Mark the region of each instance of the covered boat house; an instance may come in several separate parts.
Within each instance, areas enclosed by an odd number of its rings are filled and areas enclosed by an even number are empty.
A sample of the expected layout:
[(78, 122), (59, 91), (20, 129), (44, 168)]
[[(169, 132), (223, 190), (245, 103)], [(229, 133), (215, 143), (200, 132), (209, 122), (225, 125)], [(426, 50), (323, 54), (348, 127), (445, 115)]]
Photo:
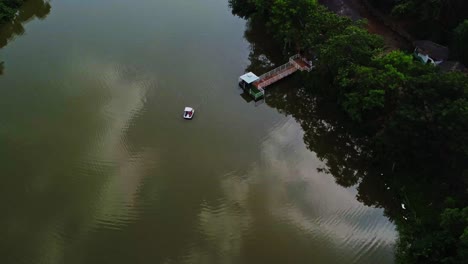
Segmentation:
[(239, 86), (246, 92), (255, 100), (257, 100), (264, 96), (264, 91), (262, 88), (258, 88), (253, 84), (256, 82), (260, 79), (258, 76), (251, 72), (249, 72), (239, 77)]

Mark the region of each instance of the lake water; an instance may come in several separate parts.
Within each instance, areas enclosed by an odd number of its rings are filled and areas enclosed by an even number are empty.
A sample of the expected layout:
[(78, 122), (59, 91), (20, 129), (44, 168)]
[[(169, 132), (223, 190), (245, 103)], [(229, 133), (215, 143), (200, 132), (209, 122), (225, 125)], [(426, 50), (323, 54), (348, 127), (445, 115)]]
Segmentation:
[[(0, 28), (0, 59), (3, 63), (0, 78), (0, 237), (0, 264), (39, 263), (49, 264), (62, 263), (338, 263), (394, 263), (394, 247), (397, 235), (394, 226), (383, 214), (383, 210), (365, 206), (356, 199), (357, 189), (339, 186), (332, 175), (319, 171), (327, 164), (305, 146), (303, 128), (293, 117), (268, 102), (259, 105), (244, 101), (236, 81), (250, 64), (249, 55), (254, 45), (245, 39), (246, 22), (232, 15), (226, 0), (64, 0), (58, 1), (28, 0), (15, 22)], [(293, 79), (268, 89), (279, 98), (300, 88)], [(182, 112), (186, 105), (197, 109), (192, 121), (182, 120)]]

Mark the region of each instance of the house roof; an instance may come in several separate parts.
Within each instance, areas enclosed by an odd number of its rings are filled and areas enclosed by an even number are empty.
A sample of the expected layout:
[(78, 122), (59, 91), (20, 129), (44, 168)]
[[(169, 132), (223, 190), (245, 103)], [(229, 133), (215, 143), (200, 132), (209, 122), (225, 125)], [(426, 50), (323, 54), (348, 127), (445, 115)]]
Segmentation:
[(428, 40), (419, 40), (413, 42), (414, 46), (419, 49), (418, 51), (419, 53), (423, 53), (428, 55), (432, 58), (436, 60), (441, 61), (448, 59), (449, 55), (449, 49), (446, 47)]
[(457, 61), (445, 61), (437, 65), (444, 71), (454, 71), (467, 72), (467, 68), (461, 63)]
[(255, 73), (249, 72), (245, 74), (241, 76), (240, 75), (240, 79), (244, 81), (248, 84), (249, 84), (258, 80), (260, 78), (254, 74)]

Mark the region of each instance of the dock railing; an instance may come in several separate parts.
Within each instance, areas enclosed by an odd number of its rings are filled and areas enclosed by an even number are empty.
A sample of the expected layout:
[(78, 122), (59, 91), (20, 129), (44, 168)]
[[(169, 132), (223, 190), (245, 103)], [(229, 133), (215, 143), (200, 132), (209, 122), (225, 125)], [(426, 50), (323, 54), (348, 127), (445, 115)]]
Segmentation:
[[(305, 70), (308, 72), (310, 72), (313, 68), (313, 64), (312, 66), (311, 62), (304, 60), (306, 59), (298, 54), (295, 55), (289, 58), (289, 63), (290, 63), (299, 70), (301, 71)], [(299, 65), (296, 61), (298, 59), (299, 59), (304, 62), (307, 66), (303, 66)]]
[[(288, 62), (278, 67), (273, 69), (266, 73), (260, 76), (258, 80), (254, 83), (257, 88), (264, 94), (265, 94), (264, 88), (269, 85), (293, 73), (298, 70), (303, 71), (305, 70), (309, 72), (313, 69), (311, 62), (305, 60), (299, 53), (290, 57)], [(299, 60), (305, 64), (303, 65), (299, 64), (298, 61)]]
[(261, 87), (257, 87), (258, 90), (264, 95), (265, 95), (265, 90)]
[(289, 62), (287, 63), (282, 65), (264, 74), (260, 76), (259, 75), (259, 80), (262, 80), (274, 75), (290, 67), (290, 63)]
[[(276, 73), (280, 72), (282, 73), (274, 75), (274, 77), (270, 78), (269, 78), (265, 81), (259, 83), (258, 88), (262, 88), (267, 86), (297, 71), (298, 70), (294, 67), (291, 67), (291, 64), (288, 63), (287, 67), (282, 68), (281, 70), (276, 72)], [(270, 77), (269, 75), (268, 77)]]

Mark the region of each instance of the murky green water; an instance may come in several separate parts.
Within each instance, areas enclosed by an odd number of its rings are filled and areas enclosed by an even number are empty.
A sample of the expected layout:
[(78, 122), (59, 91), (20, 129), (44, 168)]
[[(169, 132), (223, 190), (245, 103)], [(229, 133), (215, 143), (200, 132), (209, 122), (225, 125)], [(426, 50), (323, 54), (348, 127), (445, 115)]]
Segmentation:
[[(0, 78), (0, 237), (0, 263), (313, 263), (392, 263), (396, 234), (393, 226), (383, 215), (383, 210), (363, 206), (356, 198), (356, 189), (338, 186), (333, 176), (317, 171), (327, 165), (304, 145), (304, 132), (295, 119), (284, 114), (278, 99), (300, 88), (293, 82), (284, 82), (272, 90), (271, 101), (257, 106), (242, 99), (236, 78), (250, 65), (249, 53), (253, 47), (244, 37), (245, 21), (232, 16), (225, 0), (113, 0), (67, 0), (57, 1), (29, 0), (16, 21), (0, 29), (0, 61), (4, 61)], [(196, 107), (195, 120), (185, 122), (181, 117), (184, 106)]]

